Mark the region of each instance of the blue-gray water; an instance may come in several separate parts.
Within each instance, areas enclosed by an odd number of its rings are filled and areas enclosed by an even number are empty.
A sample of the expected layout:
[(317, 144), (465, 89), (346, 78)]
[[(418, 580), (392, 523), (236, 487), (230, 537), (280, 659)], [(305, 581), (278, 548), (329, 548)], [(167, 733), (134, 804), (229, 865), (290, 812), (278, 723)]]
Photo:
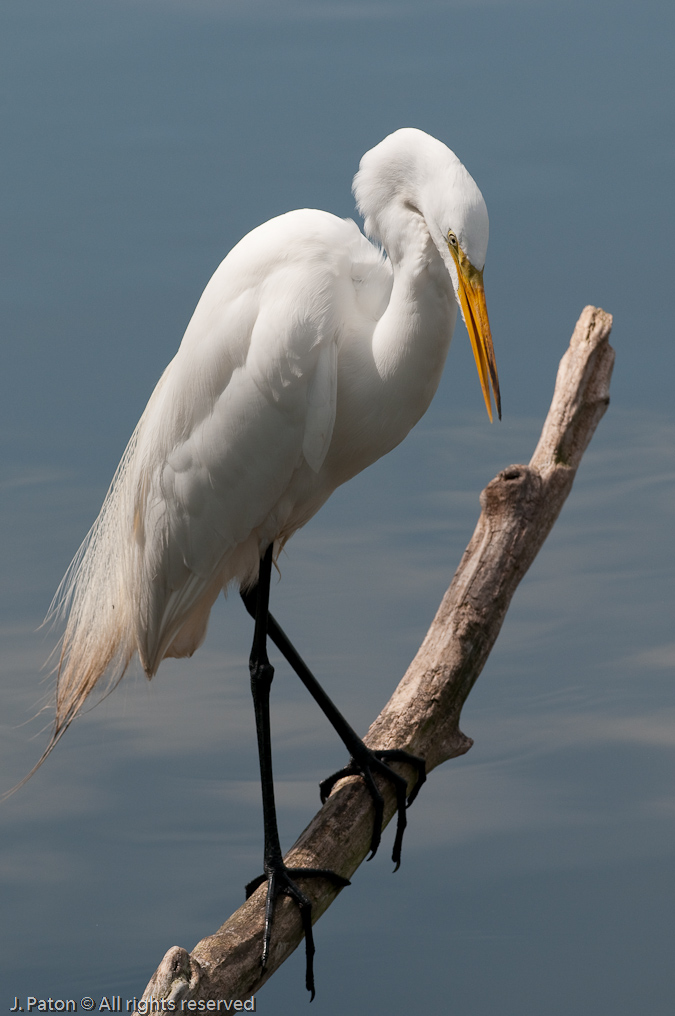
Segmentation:
[[(62, 573), (95, 516), (123, 447), (213, 268), (242, 234), (271, 215), (305, 204), (352, 216), (351, 179), (361, 154), (397, 126), (418, 125), (455, 148), (483, 190), (492, 217), (486, 286), (504, 399), (504, 423), (489, 426), (463, 326), (457, 331), (442, 388), (425, 420), (400, 449), (343, 489), (288, 547), (273, 607), (357, 729), (366, 730), (413, 656), (476, 522), (479, 490), (501, 467), (530, 457), (548, 405), (558, 362), (582, 306), (592, 301), (615, 314), (613, 398), (556, 528), (516, 596), (497, 645), (464, 710), (462, 728), (476, 740), (471, 753), (435, 772), (410, 814), (402, 869), (393, 876), (386, 843), (317, 925), (317, 1015), (470, 1011), (474, 1016), (671, 1015), (674, 990), (672, 924), (675, 857), (675, 721), (672, 533), (675, 435), (672, 272), (673, 190), (673, 7), (664, 3), (395, 2), (143, 0), (5, 0), (0, 13), (1, 216), (0, 619), (2, 789), (13, 785), (39, 756), (49, 715), (27, 723), (49, 687), (40, 671), (55, 641), (38, 627)], [(260, 870), (262, 837), (253, 722), (246, 668), (250, 627), (236, 596), (215, 608), (208, 640), (192, 661), (166, 661), (152, 685), (133, 674), (109, 699), (74, 725), (41, 772), (1, 808), (0, 1008), (27, 996), (138, 995), (169, 945), (191, 947), (242, 902), (244, 883)], [(283, 843), (289, 845), (318, 805), (317, 781), (343, 763), (343, 752), (297, 682), (280, 664), (273, 692), (274, 745)], [(259, 992), (258, 1011), (283, 1016), (306, 1006), (300, 951)]]

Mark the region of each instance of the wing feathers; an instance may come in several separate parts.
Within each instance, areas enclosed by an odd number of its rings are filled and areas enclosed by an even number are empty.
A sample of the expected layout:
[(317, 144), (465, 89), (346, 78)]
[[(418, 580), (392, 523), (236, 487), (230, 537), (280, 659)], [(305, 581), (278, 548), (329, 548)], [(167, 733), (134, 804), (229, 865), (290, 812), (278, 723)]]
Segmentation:
[(255, 576), (261, 550), (276, 538), (284, 540), (318, 508), (320, 500), (294, 504), (290, 491), (293, 477), (308, 466), (318, 475), (329, 449), (335, 421), (339, 349), (345, 334), (371, 328), (388, 300), (391, 272), (353, 223), (307, 209), (277, 218), (245, 237), (218, 268), (200, 300), (178, 352), (161, 379), (128, 446), (98, 520), (62, 585), (56, 607), (70, 607), (60, 667), (55, 743), (105, 671), (118, 681), (136, 649), (149, 676), (154, 673), (163, 655), (190, 655), (204, 637), (210, 609), (220, 589), (233, 579), (249, 585)]

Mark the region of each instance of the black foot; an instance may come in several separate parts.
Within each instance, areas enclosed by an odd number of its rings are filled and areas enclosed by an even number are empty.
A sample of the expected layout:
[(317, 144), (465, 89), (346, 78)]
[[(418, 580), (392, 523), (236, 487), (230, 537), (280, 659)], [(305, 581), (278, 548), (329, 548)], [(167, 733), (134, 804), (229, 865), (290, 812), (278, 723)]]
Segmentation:
[[(362, 776), (373, 801), (375, 811), (369, 861), (374, 856), (380, 844), (384, 809), (384, 800), (377, 787), (373, 778), (373, 773), (378, 773), (393, 783), (397, 799), (397, 827), (392, 856), (396, 870), (400, 867), (403, 835), (407, 823), (406, 808), (412, 804), (426, 778), (426, 768), (424, 760), (405, 751), (396, 749), (388, 750), (372, 750), (363, 745), (363, 751), (353, 756), (347, 766), (320, 782), (320, 790), (322, 803), (326, 801), (335, 784), (345, 777), (353, 775)], [(391, 761), (407, 763), (417, 769), (417, 781), (406, 801), (407, 782), (386, 763)]]
[(323, 878), (342, 888), (351, 884), (349, 880), (328, 869), (304, 868), (288, 868), (281, 862), (273, 865), (266, 865), (267, 871), (250, 882), (246, 885), (246, 896), (247, 900), (263, 882), (268, 881), (266, 902), (264, 940), (261, 963), (264, 970), (268, 961), (273, 917), (276, 901), (279, 895), (287, 895), (295, 901), (299, 909), (306, 945), (306, 987), (311, 996), (310, 1001), (314, 1000), (315, 994), (313, 963), (315, 948), (313, 938), (311, 914), (312, 906), (310, 900), (300, 889), (293, 879), (297, 877), (318, 877)]

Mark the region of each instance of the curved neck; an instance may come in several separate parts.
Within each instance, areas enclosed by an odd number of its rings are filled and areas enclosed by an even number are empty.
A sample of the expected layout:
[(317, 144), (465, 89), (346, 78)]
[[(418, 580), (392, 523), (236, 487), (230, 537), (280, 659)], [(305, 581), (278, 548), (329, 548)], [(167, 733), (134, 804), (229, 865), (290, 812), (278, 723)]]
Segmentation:
[(401, 416), (412, 419), (407, 429), (414, 425), (427, 409), (438, 386), (456, 321), (457, 305), (449, 273), (420, 215), (411, 215), (405, 235), (397, 237), (398, 243), (392, 244), (393, 252), (386, 248), (392, 262), (394, 278), (389, 304), (373, 333), (372, 348), (375, 365), (383, 383), (390, 392)]

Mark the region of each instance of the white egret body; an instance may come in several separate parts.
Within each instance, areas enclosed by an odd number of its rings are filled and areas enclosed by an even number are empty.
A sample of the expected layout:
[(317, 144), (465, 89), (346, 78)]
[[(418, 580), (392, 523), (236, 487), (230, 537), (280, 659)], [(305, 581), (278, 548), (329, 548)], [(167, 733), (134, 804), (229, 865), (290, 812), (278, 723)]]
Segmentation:
[(131, 439), (100, 514), (56, 595), (54, 610), (68, 613), (59, 674), (54, 744), (104, 673), (118, 681), (136, 651), (148, 676), (152, 676), (165, 656), (191, 656), (205, 636), (210, 610), (220, 591), (235, 581), (244, 589), (255, 583), (262, 554), (272, 541), (276, 551), (315, 514), (334, 489), (398, 445), (427, 409), (439, 383), (460, 303), (469, 332), (490, 417), (490, 381), (499, 406), (498, 384), (481, 280), (488, 239), (488, 215), (479, 189), (455, 155), (440, 142), (418, 130), (402, 128), (364, 155), (353, 189), (368, 232), (387, 252), (367, 241), (354, 223), (317, 210), (296, 210), (269, 221), (244, 237), (219, 266), (202, 295), (177, 353), (160, 380)]

